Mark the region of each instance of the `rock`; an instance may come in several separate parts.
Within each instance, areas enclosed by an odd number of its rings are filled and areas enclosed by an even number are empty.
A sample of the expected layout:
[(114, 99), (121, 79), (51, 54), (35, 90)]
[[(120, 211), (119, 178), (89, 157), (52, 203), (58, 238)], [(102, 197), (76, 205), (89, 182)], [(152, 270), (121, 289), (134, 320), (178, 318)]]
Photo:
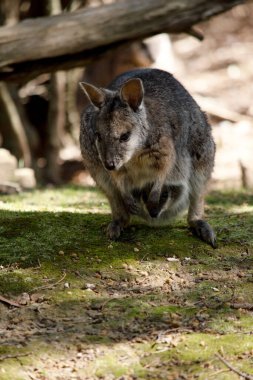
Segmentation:
[(1, 148), (0, 151), (0, 175), (1, 183), (14, 181), (15, 177), (15, 171), (17, 167), (17, 161), (16, 157), (11, 154), (8, 150)]
[(90, 290), (88, 289), (92, 290), (96, 288), (96, 285), (91, 283), (86, 283), (84, 286), (85, 289)]
[(11, 154), (7, 149), (0, 148), (0, 193), (5, 194), (10, 194), (17, 193), (21, 190), (20, 187), (24, 189), (31, 189), (35, 188), (36, 184), (36, 178), (35, 180), (34, 170), (30, 168), (17, 168), (18, 164), (16, 157)]
[(167, 257), (166, 260), (170, 262), (179, 262), (180, 260), (178, 258), (172, 257)]
[(20, 185), (23, 189), (28, 189), (26, 190), (33, 189), (36, 187), (36, 181), (34, 173), (34, 170), (30, 168), (20, 168), (15, 170), (15, 176), (16, 180)]
[(30, 303), (30, 296), (29, 294), (24, 292), (25, 293), (23, 293), (18, 297), (18, 301), (20, 305), (26, 305)]
[(21, 190), (20, 185), (13, 182), (0, 182), (0, 194), (16, 194), (20, 192)]

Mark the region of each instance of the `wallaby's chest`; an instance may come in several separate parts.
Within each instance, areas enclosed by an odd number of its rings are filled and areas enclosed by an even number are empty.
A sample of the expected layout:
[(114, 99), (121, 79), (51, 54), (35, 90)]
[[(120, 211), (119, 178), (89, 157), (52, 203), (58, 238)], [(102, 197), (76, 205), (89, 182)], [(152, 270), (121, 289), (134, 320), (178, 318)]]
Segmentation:
[(113, 180), (118, 188), (124, 192), (130, 192), (134, 189), (140, 189), (144, 188), (148, 184), (153, 183), (156, 179), (160, 175), (168, 170), (165, 157), (161, 153), (157, 151), (152, 150), (146, 150), (139, 154), (134, 157), (128, 164), (118, 171), (112, 173)]
[(158, 138), (156, 143), (137, 152), (126, 165), (118, 171), (112, 173), (113, 179), (115, 182), (116, 186), (124, 192), (130, 192), (134, 189), (142, 189), (148, 184), (154, 183), (161, 178), (164, 180), (169, 174), (174, 167), (176, 154), (175, 155), (174, 144), (169, 136), (163, 136)]

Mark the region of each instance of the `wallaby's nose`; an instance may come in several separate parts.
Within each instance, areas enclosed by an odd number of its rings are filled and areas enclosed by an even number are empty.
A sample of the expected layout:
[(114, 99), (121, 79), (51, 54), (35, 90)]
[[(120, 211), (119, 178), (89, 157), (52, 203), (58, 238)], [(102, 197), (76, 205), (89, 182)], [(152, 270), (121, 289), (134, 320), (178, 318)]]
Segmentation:
[(106, 169), (110, 171), (115, 169), (115, 164), (111, 161), (106, 161), (105, 164)]

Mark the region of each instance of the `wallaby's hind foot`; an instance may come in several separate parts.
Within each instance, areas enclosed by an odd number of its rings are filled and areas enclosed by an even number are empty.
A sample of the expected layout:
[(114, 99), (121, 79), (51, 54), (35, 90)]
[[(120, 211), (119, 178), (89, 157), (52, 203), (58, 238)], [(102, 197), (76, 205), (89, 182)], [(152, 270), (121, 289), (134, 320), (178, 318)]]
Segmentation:
[(217, 248), (216, 236), (212, 228), (206, 221), (199, 219), (200, 220), (191, 221), (190, 226), (191, 231), (198, 237), (205, 242), (212, 246), (214, 249)]
[(204, 209), (204, 205), (203, 188), (202, 191), (196, 192), (190, 196), (190, 204), (188, 212), (188, 223), (192, 232), (198, 237), (205, 242), (212, 246), (215, 250), (216, 247), (217, 249), (216, 236), (211, 226), (203, 219)]
[(111, 240), (116, 240), (120, 237), (121, 233), (123, 230), (123, 226), (121, 222), (117, 220), (113, 220), (108, 224), (107, 231), (107, 237)]

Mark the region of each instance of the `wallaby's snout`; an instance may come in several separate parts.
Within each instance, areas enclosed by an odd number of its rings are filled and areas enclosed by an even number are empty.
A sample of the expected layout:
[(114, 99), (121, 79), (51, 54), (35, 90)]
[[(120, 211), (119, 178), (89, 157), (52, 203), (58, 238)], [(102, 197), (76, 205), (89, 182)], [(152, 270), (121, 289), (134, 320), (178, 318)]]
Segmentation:
[[(110, 140), (105, 143), (101, 144), (98, 146), (98, 150), (100, 157), (100, 159), (104, 167), (107, 171), (119, 170), (123, 164), (123, 162), (117, 147), (113, 147), (113, 141), (110, 141)], [(109, 146), (113, 148), (111, 149), (106, 148)]]
[(113, 161), (111, 160), (106, 160), (104, 164), (105, 168), (110, 171), (115, 170), (116, 167)]

